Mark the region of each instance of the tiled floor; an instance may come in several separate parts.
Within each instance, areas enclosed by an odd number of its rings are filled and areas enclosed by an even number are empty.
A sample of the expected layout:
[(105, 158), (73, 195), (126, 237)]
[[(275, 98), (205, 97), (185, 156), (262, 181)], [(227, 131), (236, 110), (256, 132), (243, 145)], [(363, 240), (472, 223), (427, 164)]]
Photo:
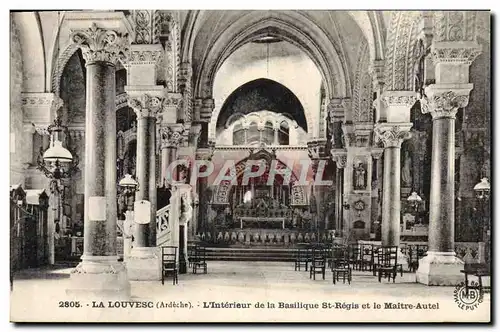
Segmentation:
[[(485, 294), (482, 303), (478, 303), (476, 308), (464, 308), (454, 297), (456, 287), (431, 287), (415, 283), (415, 274), (409, 273), (397, 277), (395, 284), (384, 279), (381, 283), (369, 272), (354, 271), (352, 284), (342, 283), (332, 284), (332, 273), (327, 271), (325, 281), (317, 274), (317, 280), (311, 280), (307, 271), (294, 271), (293, 263), (261, 262), (209, 262), (208, 274), (184, 274), (179, 276), (179, 284), (174, 286), (168, 279), (162, 287), (160, 282), (131, 282), (132, 301), (152, 301), (155, 309), (91, 309), (93, 303), (86, 303), (80, 310), (58, 308), (58, 302), (66, 300), (65, 290), (69, 282), (70, 268), (51, 270), (36, 269), (23, 271), (16, 274), (11, 299), (11, 320), (78, 321), (267, 321), (425, 321), (488, 321), (490, 316), (490, 294)], [(209, 302), (250, 304), (248, 308), (213, 308), (214, 304)], [(157, 308), (162, 304), (178, 304), (189, 303), (192, 308)], [(399, 308), (405, 305), (413, 305), (414, 309), (388, 309), (394, 305)], [(423, 304), (430, 304), (427, 310)], [(419, 303), (423, 308), (416, 308)]]

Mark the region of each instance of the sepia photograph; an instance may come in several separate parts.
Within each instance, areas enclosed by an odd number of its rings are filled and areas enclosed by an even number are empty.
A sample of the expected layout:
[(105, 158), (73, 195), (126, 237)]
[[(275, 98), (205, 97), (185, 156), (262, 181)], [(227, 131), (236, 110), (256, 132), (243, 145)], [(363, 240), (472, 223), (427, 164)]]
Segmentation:
[(73, 10), (9, 10), (9, 86), (10, 284), (9, 315), (11, 323), (216, 323), (491, 323), (492, 319), (492, 113), (491, 10), (342, 10), (326, 9), (224, 10), (188, 9)]

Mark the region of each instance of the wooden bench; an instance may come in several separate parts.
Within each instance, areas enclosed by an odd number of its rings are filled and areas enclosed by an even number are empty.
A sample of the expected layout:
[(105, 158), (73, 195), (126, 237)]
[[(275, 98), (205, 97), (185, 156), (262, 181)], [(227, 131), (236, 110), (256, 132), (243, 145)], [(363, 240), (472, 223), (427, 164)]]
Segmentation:
[[(484, 286), (483, 288), (482, 281), (482, 277), (491, 277), (491, 274), (489, 265), (484, 263), (469, 263), (464, 265), (464, 269), (460, 271), (465, 274), (465, 280), (466, 294), (468, 295), (469, 289), (478, 289), (482, 297), (485, 289), (491, 289), (491, 286)], [(468, 277), (469, 275), (474, 276), (478, 278), (478, 286), (473, 285), (469, 285)]]

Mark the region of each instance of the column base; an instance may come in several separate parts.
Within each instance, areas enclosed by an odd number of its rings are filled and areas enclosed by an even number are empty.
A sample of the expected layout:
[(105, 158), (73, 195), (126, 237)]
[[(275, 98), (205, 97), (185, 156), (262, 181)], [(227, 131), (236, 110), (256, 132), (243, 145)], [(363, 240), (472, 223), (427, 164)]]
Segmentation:
[(455, 286), (464, 281), (464, 275), (460, 272), (464, 267), (464, 262), (458, 258), (456, 256), (455, 252), (427, 252), (428, 255), (419, 260), (419, 266), (416, 275), (417, 282), (427, 285), (442, 286)]
[(157, 247), (137, 247), (131, 249), (130, 254), (127, 259), (126, 264), (129, 280), (145, 281), (157, 281), (161, 280), (161, 258)]
[(82, 256), (82, 262), (71, 272), (70, 279), (70, 285), (66, 292), (67, 295), (76, 299), (109, 299), (126, 300), (130, 299), (130, 285), (125, 266), (122, 262), (118, 262), (118, 256)]

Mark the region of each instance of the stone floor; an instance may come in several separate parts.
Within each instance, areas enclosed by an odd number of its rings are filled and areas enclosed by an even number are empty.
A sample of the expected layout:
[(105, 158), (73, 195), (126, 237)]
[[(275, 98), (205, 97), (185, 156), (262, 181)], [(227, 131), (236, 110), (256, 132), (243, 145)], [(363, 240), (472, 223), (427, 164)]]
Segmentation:
[(16, 274), (11, 295), (11, 321), (83, 322), (87, 321), (110, 322), (126, 321), (193, 322), (296, 322), (303, 321), (312, 322), (435, 321), (453, 321), (486, 322), (490, 320), (490, 294), (486, 292), (481, 303), (473, 300), (470, 305), (455, 297), (455, 287), (431, 287), (415, 283), (415, 274), (409, 273), (397, 277), (395, 283), (384, 280), (380, 283), (370, 272), (354, 271), (352, 283), (332, 283), (332, 273), (328, 271), (324, 281), (319, 274), (316, 280), (311, 280), (307, 271), (294, 271), (293, 263), (263, 262), (208, 262), (208, 274), (184, 274), (179, 276), (179, 284), (174, 286), (169, 278), (163, 286), (160, 282), (131, 282), (131, 301), (140, 301), (151, 308), (117, 308), (115, 306), (131, 304), (103, 301), (104, 308), (94, 308), (101, 300), (81, 303), (79, 308), (63, 307), (72, 304), (64, 294), (69, 281), (70, 268), (25, 270)]

